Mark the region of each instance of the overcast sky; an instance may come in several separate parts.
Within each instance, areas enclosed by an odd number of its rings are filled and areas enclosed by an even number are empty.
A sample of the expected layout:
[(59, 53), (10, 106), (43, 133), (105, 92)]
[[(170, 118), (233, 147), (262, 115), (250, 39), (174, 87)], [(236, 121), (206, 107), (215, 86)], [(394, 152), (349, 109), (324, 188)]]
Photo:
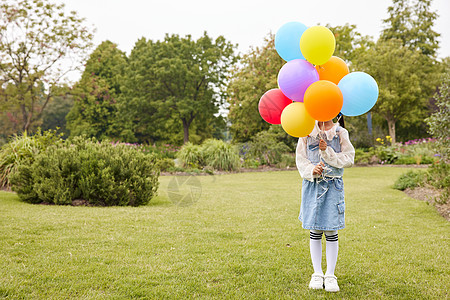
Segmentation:
[[(298, 21), (308, 26), (332, 24), (332, 26), (343, 25), (347, 23), (356, 25), (359, 33), (377, 38), (383, 27), (382, 20), (387, 18), (387, 7), (393, 2), (389, 0), (311, 0), (281, 1), (229, 0), (225, 1), (201, 0), (180, 1), (126, 0), (62, 0), (66, 5), (67, 9), (77, 11), (81, 17), (85, 17), (88, 23), (97, 29), (94, 40), (96, 45), (105, 40), (109, 40), (117, 44), (119, 48), (129, 54), (135, 43), (141, 37), (154, 40), (163, 39), (166, 33), (174, 33), (182, 35), (190, 34), (196, 39), (206, 31), (214, 38), (221, 35), (233, 43), (238, 45), (238, 51), (245, 53), (252, 46), (262, 46), (264, 37), (270, 32), (276, 33), (279, 27), (290, 21)], [(440, 41), (439, 58), (450, 56), (450, 0), (433, 0), (432, 10), (437, 12), (439, 16), (435, 23), (434, 30), (441, 34)]]

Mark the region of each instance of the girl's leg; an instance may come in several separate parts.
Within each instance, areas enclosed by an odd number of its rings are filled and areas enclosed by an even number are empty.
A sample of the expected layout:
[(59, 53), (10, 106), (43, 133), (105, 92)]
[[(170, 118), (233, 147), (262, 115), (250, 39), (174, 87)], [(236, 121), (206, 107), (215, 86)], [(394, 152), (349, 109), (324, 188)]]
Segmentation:
[(322, 254), (322, 244), (321, 242), (323, 231), (314, 230), (310, 230), (310, 248), (311, 258), (314, 270), (314, 273), (317, 274), (323, 275), (322, 266), (321, 268)]
[(337, 260), (338, 254), (338, 232), (336, 231), (325, 231), (326, 243), (326, 254), (327, 268), (325, 276), (326, 275), (334, 275), (335, 268)]

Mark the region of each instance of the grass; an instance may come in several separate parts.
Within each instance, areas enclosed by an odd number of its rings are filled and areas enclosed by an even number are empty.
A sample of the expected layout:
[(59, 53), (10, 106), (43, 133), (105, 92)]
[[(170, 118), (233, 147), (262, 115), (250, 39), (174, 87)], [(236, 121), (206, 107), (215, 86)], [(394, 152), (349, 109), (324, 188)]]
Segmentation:
[(391, 189), (395, 180), (407, 168), (373, 167), (347, 169), (344, 177), (346, 192), (346, 229), (340, 231), (340, 251), (336, 271), (341, 289), (337, 294), (308, 290), (308, 283), (313, 270), (310, 262), (308, 231), (302, 229), (298, 219), (300, 188), (300, 178), (297, 171), (250, 173), (197, 177), (201, 186), (201, 196), (195, 204), (188, 206), (173, 205), (167, 189), (173, 177), (161, 177), (160, 194), (146, 207), (111, 207), (107, 208), (33, 205), (20, 202), (14, 193), (0, 192), (0, 298), (23, 299), (60, 299), (64, 298), (99, 299), (161, 298), (287, 299), (329, 298), (360, 299), (448, 299), (450, 295), (450, 224), (426, 203), (407, 197), (403, 192)]

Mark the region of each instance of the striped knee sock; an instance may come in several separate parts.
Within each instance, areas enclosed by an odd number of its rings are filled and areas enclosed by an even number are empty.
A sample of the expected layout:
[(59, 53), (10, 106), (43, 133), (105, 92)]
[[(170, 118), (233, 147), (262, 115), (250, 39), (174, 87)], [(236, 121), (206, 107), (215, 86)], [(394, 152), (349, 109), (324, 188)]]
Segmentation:
[(336, 231), (327, 231), (325, 232), (326, 242), (326, 254), (327, 268), (326, 275), (334, 275), (335, 267), (337, 262), (338, 252), (338, 232)]
[(321, 241), (323, 232), (321, 231), (311, 230), (310, 233), (310, 248), (311, 258), (314, 270), (314, 273), (323, 275), (322, 266), (321, 268), (322, 252), (322, 245)]

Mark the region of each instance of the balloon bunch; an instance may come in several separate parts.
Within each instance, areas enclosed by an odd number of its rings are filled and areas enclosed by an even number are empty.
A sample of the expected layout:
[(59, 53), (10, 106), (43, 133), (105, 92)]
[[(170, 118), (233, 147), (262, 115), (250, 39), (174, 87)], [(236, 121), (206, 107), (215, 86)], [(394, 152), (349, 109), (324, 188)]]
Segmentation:
[(323, 26), (307, 27), (303, 24), (298, 22), (290, 22), (283, 25), (277, 32), (275, 36), (275, 47), (277, 52), (287, 63), (283, 65), (278, 74), (278, 89), (269, 90), (261, 97), (258, 107), (260, 114), (264, 120), (271, 124), (281, 124), (283, 129), (290, 135), (296, 137), (304, 137), (311, 133), (316, 121), (328, 121), (337, 116), (340, 112), (346, 116), (357, 116), (368, 112), (376, 103), (378, 96), (378, 87), (376, 81), (369, 75), (363, 72), (354, 72), (350, 73), (347, 64), (340, 58), (333, 56), (336, 43), (333, 33), (327, 28)]

